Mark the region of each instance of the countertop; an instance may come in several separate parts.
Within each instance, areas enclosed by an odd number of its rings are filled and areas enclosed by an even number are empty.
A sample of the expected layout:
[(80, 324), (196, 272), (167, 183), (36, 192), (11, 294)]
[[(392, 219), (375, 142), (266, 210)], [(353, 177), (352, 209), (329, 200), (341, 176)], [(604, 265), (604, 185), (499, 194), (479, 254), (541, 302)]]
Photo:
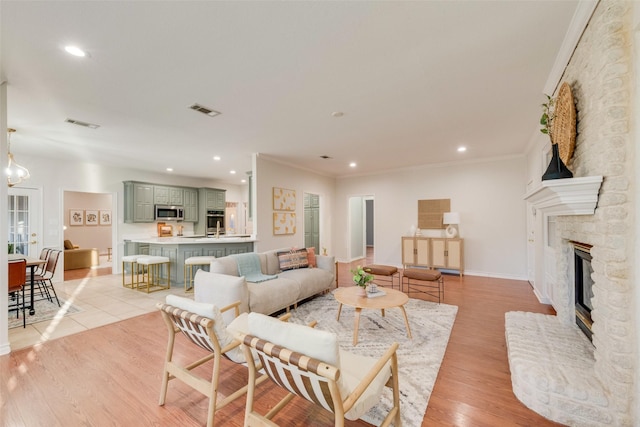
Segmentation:
[(173, 245), (178, 244), (222, 244), (239, 243), (254, 242), (258, 240), (252, 236), (247, 236), (225, 235), (218, 238), (214, 237), (192, 236), (184, 236), (180, 237), (176, 236), (170, 237), (133, 238), (125, 238), (124, 240), (138, 243), (161, 244), (169, 244)]

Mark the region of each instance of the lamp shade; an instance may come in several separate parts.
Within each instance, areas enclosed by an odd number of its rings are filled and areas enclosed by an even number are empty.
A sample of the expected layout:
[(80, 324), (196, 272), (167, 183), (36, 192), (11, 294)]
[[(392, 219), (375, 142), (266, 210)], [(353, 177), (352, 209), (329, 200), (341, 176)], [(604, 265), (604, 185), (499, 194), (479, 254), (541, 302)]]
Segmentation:
[(458, 212), (447, 212), (443, 214), (443, 224), (460, 224), (460, 213)]

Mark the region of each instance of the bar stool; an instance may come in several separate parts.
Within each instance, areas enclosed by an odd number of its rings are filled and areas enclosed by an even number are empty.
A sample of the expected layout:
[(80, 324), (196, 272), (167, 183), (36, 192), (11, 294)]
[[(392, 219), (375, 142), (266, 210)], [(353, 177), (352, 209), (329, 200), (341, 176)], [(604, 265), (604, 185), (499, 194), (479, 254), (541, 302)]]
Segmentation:
[[(138, 285), (137, 278), (137, 268), (138, 270), (137, 261), (140, 258), (148, 255), (128, 255), (122, 257), (122, 283), (123, 287), (134, 289)], [(127, 284), (125, 278), (126, 276), (126, 268), (125, 264), (130, 264), (131, 272), (131, 282)], [(136, 276), (134, 280), (134, 270), (136, 272)]]
[(197, 269), (199, 269), (203, 266), (209, 266), (212, 261), (217, 258), (213, 256), (193, 256), (185, 259), (184, 278), (184, 282), (185, 292), (193, 291), (194, 266), (201, 266)]
[[(142, 267), (143, 281), (146, 269), (147, 281), (142, 283), (137, 280), (137, 289), (148, 293), (171, 288), (170, 287), (170, 258), (162, 256), (145, 256), (138, 258), (137, 265)], [(167, 272), (166, 279), (163, 280), (162, 275), (162, 269), (165, 264), (167, 268)], [(140, 285), (145, 284), (146, 282), (146, 287)]]

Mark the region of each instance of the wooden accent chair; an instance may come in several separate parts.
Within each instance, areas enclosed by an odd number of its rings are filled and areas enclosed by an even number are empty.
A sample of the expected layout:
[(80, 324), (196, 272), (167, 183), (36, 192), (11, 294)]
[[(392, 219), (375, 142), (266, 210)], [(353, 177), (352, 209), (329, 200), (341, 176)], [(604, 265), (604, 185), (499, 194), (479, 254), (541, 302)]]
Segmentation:
[[(382, 357), (378, 359), (356, 355), (340, 350), (336, 335), (330, 332), (313, 329), (303, 325), (283, 323), (258, 313), (249, 313), (248, 318), (248, 334), (241, 336), (249, 369), (249, 383), (244, 426), (277, 426), (271, 419), (297, 395), (335, 414), (335, 426), (344, 426), (344, 418), (352, 420), (358, 419), (379, 402), (381, 394), (385, 386), (391, 387), (393, 396), (393, 406), (381, 425), (401, 426), (398, 382), (397, 343), (392, 344)], [(251, 356), (252, 352), (256, 355), (264, 371), (275, 384), (287, 390), (289, 394), (263, 416), (254, 411), (255, 388), (259, 367)]]
[[(169, 332), (168, 344), (163, 374), (159, 405), (164, 405), (166, 398), (169, 380), (177, 378), (209, 398), (207, 426), (211, 427), (215, 425), (214, 420), (215, 412), (246, 393), (247, 386), (242, 387), (219, 402), (217, 396), (222, 356), (236, 363), (245, 363), (245, 356), (240, 346), (241, 343), (234, 338), (234, 334), (246, 332), (247, 313), (239, 314), (240, 300), (219, 310), (214, 304), (199, 303), (189, 299), (173, 295), (167, 295), (165, 304), (157, 302), (156, 307), (160, 310)], [(181, 366), (173, 360), (173, 353), (175, 345), (175, 337), (177, 332), (182, 332), (192, 343), (210, 352), (210, 354), (185, 366)], [(201, 377), (190, 371), (211, 360), (213, 358), (212, 376), (210, 380)], [(226, 327), (222, 313), (234, 309), (236, 318)], [(254, 382), (258, 383), (264, 381), (268, 377), (264, 375)]]
[(25, 311), (26, 307), (24, 291), (26, 280), (26, 261), (23, 259), (19, 260), (8, 261), (8, 294), (15, 298), (16, 304), (9, 303), (9, 311), (16, 310), (18, 319), (19, 317), (20, 310), (22, 310), (23, 323), (23, 327), (26, 327), (26, 320)]

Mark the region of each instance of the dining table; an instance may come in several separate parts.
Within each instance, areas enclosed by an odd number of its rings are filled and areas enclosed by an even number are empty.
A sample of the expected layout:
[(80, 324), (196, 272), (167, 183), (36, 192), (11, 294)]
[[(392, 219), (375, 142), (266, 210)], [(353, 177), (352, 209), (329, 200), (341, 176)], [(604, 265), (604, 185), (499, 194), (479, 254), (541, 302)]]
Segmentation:
[(46, 264), (47, 261), (42, 259), (27, 256), (20, 254), (8, 254), (9, 261), (18, 260), (26, 260), (26, 266), (30, 271), (30, 298), (29, 315), (35, 315), (34, 294), (34, 285), (35, 269), (39, 266)]

